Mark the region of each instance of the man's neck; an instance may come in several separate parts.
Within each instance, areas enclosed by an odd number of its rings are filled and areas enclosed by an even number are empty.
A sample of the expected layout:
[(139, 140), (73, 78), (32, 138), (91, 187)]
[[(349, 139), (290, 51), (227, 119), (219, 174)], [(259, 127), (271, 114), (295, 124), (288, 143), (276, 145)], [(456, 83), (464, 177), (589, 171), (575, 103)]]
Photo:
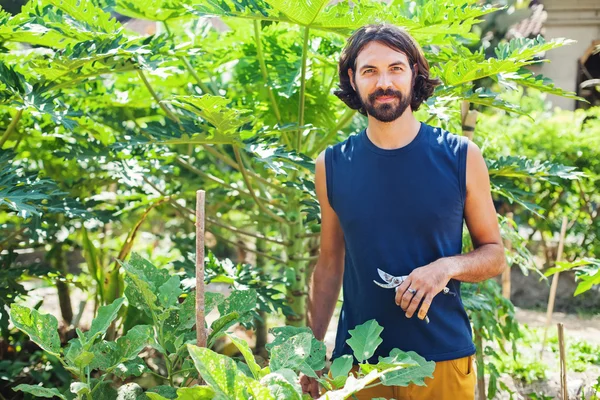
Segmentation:
[(368, 121), (367, 134), (371, 142), (382, 149), (394, 149), (404, 147), (412, 141), (418, 133), (420, 126), (420, 122), (416, 120), (410, 109), (407, 109), (402, 116), (391, 122), (382, 122), (368, 115)]

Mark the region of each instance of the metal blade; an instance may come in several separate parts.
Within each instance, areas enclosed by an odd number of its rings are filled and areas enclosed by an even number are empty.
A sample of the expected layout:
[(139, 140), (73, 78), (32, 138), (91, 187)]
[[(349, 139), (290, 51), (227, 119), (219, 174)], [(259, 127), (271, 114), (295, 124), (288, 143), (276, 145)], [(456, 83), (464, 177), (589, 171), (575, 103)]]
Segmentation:
[(383, 288), (390, 289), (395, 287), (398, 286), (397, 284), (393, 282), (389, 283), (385, 283), (385, 284), (379, 282), (375, 280), (372, 281), (378, 285)]
[(378, 268), (377, 271), (380, 277), (386, 282), (391, 283), (395, 277), (389, 274)]

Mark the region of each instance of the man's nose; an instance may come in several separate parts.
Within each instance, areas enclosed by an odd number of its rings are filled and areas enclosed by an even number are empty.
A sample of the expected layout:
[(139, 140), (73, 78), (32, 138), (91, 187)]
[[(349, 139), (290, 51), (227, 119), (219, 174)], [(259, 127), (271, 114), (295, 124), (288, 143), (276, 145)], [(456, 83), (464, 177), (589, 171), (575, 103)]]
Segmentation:
[(378, 80), (377, 85), (378, 88), (386, 89), (391, 87), (392, 85), (392, 81), (390, 76), (386, 73), (381, 73)]

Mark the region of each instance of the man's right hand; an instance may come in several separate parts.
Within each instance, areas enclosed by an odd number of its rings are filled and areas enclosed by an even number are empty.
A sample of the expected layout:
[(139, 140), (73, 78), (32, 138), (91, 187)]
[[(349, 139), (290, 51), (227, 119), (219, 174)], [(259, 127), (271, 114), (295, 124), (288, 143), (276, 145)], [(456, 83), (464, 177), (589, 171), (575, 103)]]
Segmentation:
[[(314, 400), (320, 397), (319, 387), (319, 383), (316, 378), (310, 377), (301, 373), (300, 376), (300, 384), (302, 388), (303, 393), (309, 394)], [(317, 374), (319, 377), (322, 376), (322, 372), (318, 371)]]

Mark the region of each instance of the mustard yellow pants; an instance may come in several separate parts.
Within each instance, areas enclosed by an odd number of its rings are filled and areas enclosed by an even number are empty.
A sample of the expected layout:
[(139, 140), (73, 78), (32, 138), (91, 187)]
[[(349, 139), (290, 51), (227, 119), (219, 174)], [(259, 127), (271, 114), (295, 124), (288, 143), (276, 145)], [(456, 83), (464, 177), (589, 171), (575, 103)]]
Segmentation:
[[(435, 368), (433, 378), (426, 378), (425, 381), (426, 386), (419, 386), (412, 384), (406, 387), (394, 386), (385, 386), (381, 384), (371, 388), (365, 389), (355, 393), (355, 397), (351, 397), (348, 399), (369, 400), (377, 398), (401, 400), (474, 400), (476, 381), (476, 371), (474, 363), (474, 356), (467, 357), (445, 361), (437, 362)], [(356, 364), (351, 371), (355, 372), (358, 370), (358, 367)]]

